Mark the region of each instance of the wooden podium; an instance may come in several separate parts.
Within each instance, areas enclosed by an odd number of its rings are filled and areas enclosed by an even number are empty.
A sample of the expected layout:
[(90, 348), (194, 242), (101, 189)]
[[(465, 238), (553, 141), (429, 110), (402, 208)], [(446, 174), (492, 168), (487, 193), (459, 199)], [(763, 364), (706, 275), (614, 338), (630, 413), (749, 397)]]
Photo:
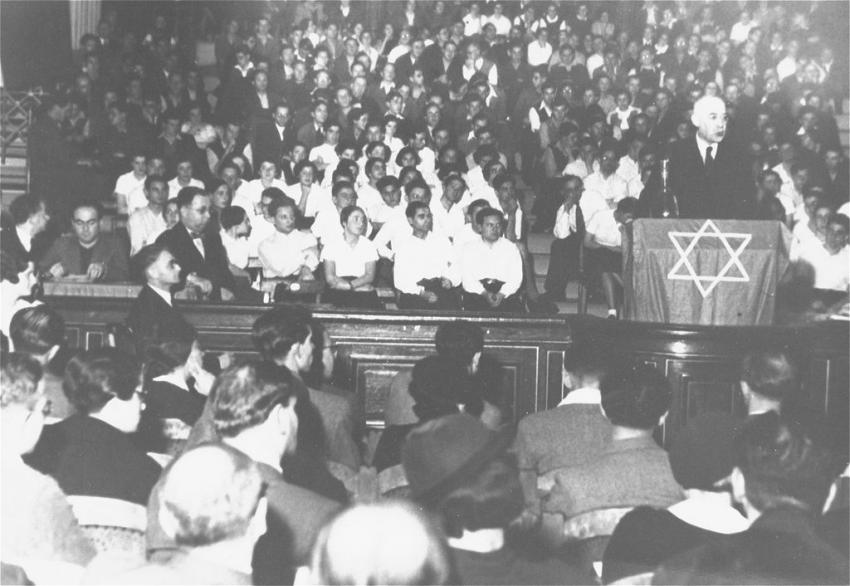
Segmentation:
[(703, 325), (773, 325), (777, 285), (788, 265), (791, 235), (785, 226), (775, 221), (758, 221), (691, 219), (658, 220), (641, 218), (626, 227), (623, 242), (624, 318), (637, 321)]

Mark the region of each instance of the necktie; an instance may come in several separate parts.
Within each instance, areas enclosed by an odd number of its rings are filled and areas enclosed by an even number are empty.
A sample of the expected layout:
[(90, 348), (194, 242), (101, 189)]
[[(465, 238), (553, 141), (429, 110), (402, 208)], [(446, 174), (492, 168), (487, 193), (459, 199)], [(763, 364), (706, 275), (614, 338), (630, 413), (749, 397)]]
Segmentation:
[(714, 158), (712, 154), (713, 146), (709, 146), (706, 150), (705, 161), (705, 168), (706, 172), (710, 172), (713, 170)]
[(202, 239), (202, 235), (196, 234), (191, 233), (193, 243), (196, 248), (203, 258), (205, 258), (205, 250), (204, 245)]

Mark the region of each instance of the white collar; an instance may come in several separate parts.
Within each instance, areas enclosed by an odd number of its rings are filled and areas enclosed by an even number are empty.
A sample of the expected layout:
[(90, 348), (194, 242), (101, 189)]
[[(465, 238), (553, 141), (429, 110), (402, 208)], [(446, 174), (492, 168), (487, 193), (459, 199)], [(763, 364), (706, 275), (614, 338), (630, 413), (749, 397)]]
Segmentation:
[(668, 511), (682, 521), (705, 530), (728, 535), (742, 532), (748, 529), (750, 524), (748, 520), (731, 505), (728, 493), (704, 493), (698, 496), (692, 496), (669, 507)]
[(559, 406), (586, 404), (589, 405), (597, 405), (601, 404), (601, 394), (598, 388), (584, 387), (579, 389), (574, 389), (567, 394), (558, 405)]
[(701, 159), (703, 162), (705, 161), (706, 151), (709, 146), (713, 147), (713, 151), (712, 155), (715, 160), (717, 159), (718, 149), (719, 143), (712, 143), (704, 139), (697, 134), (696, 137), (697, 146), (700, 154)]
[(166, 302), (170, 306), (172, 306), (172, 301), (170, 292), (155, 286), (149, 283), (148, 286)]
[(173, 371), (168, 373), (161, 375), (153, 379), (153, 381), (158, 382), (163, 382), (168, 383), (185, 391), (189, 393), (189, 388), (187, 382), (184, 377), (177, 374), (177, 373)]
[(475, 531), (471, 531), (464, 529), (462, 537), (448, 537), (448, 543), (452, 548), (479, 553), (488, 553), (501, 550), (504, 546), (504, 533), (503, 529), (482, 529)]
[(32, 233), (32, 226), (28, 220), (22, 224), (18, 225), (15, 227), (19, 240), (27, 252), (31, 252), (31, 245), (33, 236)]

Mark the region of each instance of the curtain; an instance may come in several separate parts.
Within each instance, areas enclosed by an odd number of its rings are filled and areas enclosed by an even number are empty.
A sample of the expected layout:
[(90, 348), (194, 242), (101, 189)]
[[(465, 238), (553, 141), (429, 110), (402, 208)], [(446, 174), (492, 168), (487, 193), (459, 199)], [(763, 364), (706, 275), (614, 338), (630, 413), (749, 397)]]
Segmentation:
[(101, 0), (69, 0), (70, 12), (71, 44), (72, 50), (77, 50), (80, 45), (80, 40), (83, 35), (87, 33), (95, 33), (97, 25), (100, 19), (101, 11)]

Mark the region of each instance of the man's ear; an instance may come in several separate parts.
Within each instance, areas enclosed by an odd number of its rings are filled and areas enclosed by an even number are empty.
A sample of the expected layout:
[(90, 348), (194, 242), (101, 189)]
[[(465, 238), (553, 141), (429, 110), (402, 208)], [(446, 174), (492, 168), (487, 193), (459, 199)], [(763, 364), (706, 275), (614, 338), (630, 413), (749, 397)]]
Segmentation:
[(60, 345), (57, 344), (52, 346), (44, 355), (44, 361), (45, 365), (50, 363), (60, 350)]

